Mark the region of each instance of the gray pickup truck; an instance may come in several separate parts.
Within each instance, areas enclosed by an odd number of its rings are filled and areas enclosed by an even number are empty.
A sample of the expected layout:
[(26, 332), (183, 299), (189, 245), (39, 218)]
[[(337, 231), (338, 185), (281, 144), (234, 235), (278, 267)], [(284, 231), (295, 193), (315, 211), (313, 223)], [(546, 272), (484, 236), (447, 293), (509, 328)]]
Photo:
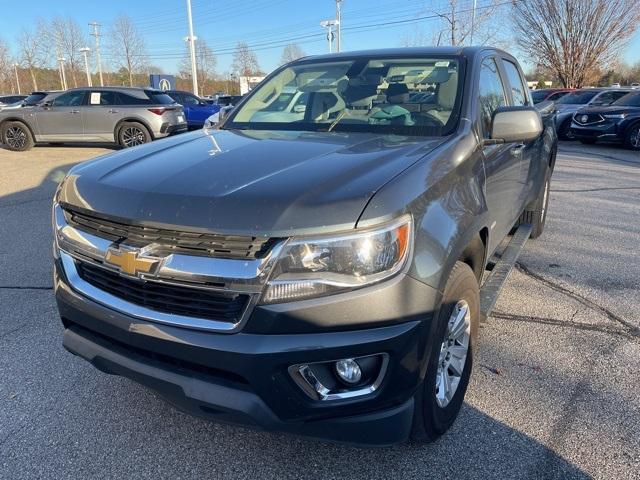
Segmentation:
[[(210, 419), (355, 444), (388, 445), (409, 439), (434, 440), (452, 425), (462, 405), (472, 368), (479, 323), (486, 317), (525, 239), (540, 236), (544, 227), (557, 143), (553, 117), (534, 109), (521, 68), (510, 54), (491, 48), (418, 48), (365, 51), (304, 58), (279, 68), (239, 103), (222, 125), (113, 153), (74, 167), (58, 187), (53, 206), (55, 290), (64, 329), (63, 346), (107, 373), (125, 376), (151, 388), (180, 409)], [(493, 253), (512, 230), (516, 232), (498, 261)]]

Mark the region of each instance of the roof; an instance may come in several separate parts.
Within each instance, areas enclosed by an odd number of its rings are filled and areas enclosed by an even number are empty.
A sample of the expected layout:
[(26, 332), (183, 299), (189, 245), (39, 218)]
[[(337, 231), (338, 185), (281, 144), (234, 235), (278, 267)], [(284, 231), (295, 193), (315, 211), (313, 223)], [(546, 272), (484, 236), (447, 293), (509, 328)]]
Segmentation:
[(458, 47), (445, 46), (439, 47), (407, 47), (351, 51), (303, 57), (299, 61), (310, 60), (344, 59), (356, 57), (381, 57), (390, 56), (423, 57), (433, 55), (462, 56), (473, 56), (482, 51), (491, 50), (510, 55), (506, 52), (497, 48), (486, 46)]

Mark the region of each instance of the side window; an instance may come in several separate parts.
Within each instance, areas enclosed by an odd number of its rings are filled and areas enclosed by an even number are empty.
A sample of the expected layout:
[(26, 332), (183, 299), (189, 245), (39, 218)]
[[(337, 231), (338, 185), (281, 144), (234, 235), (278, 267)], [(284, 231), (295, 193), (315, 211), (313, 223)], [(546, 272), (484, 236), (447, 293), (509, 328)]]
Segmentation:
[(71, 91), (73, 92), (68, 92), (57, 97), (53, 100), (53, 106), (78, 106), (82, 105), (85, 95), (85, 91)]
[(89, 100), (88, 104), (91, 106), (109, 106), (118, 104), (118, 96), (117, 92), (111, 91), (94, 92), (92, 91), (89, 96)]
[(613, 95), (612, 102), (614, 102), (618, 100), (629, 93), (630, 92), (613, 92)]
[(121, 92), (119, 92), (119, 101), (121, 105), (143, 105), (151, 103), (148, 99), (138, 97)]
[(528, 104), (526, 91), (519, 72), (515, 64), (508, 60), (503, 60), (503, 63), (506, 73), (511, 90), (514, 106), (523, 106)]
[(185, 95), (187, 94), (183, 95), (184, 99), (183, 105), (199, 105), (200, 101), (198, 98), (193, 95)]
[(614, 100), (613, 93), (615, 92), (604, 92), (594, 98), (592, 103), (597, 104), (607, 105), (613, 102)]
[(483, 61), (481, 66), (479, 88), (479, 104), (484, 138), (489, 138), (491, 131), (491, 123), (493, 112), (499, 107), (506, 105), (506, 98), (503, 84), (498, 71), (496, 62), (492, 57)]

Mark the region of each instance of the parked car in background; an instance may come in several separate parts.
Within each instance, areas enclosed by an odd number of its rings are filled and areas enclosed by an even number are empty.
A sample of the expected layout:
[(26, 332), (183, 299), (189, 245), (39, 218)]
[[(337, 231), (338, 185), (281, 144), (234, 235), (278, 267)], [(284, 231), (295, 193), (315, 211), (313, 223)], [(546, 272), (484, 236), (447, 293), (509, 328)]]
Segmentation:
[(171, 90), (164, 92), (168, 95), (183, 107), (187, 123), (189, 129), (195, 129), (202, 128), (207, 118), (216, 113), (221, 109), (218, 105), (209, 103), (205, 100), (195, 95), (190, 92), (177, 90)]
[[(451, 427), (461, 409), (477, 351), (477, 339), (487, 297), (495, 299), (525, 239), (543, 234), (557, 146), (552, 113), (542, 115), (532, 104), (522, 70), (513, 56), (491, 47), (446, 47), (376, 50), (307, 57), (278, 68), (248, 94), (218, 129), (197, 131), (164, 142), (106, 156), (75, 166), (60, 184), (53, 204), (55, 291), (64, 330), (63, 346), (104, 372), (126, 376), (153, 389), (182, 410), (206, 418), (350, 443), (384, 446), (408, 440), (433, 441)], [(501, 281), (479, 294), (486, 264), (515, 225), (518, 229), (509, 252), (494, 269)], [(412, 102), (411, 94), (427, 86), (434, 90), (430, 103)], [(301, 98), (305, 100), (292, 109), (287, 106)]]
[(540, 103), (544, 101), (556, 101), (558, 100), (567, 94), (576, 90), (574, 89), (551, 88), (547, 89), (531, 90), (531, 96), (534, 104)]
[(640, 92), (635, 91), (622, 97), (608, 106), (595, 106), (584, 108), (574, 114), (571, 129), (571, 134), (583, 143), (593, 144), (601, 140), (621, 142), (628, 148), (635, 150), (640, 150)]
[(570, 132), (573, 114), (585, 106), (606, 106), (621, 98), (633, 90), (629, 88), (623, 89), (601, 88), (584, 88), (568, 94), (559, 99), (555, 104), (556, 108), (556, 126), (558, 137), (563, 140), (571, 139), (571, 132)]
[(142, 88), (124, 87), (94, 87), (73, 89), (53, 95), (43, 92), (35, 92), (25, 100), (21, 108), (0, 111), (0, 141), (11, 150), (23, 151), (29, 149), (39, 142), (103, 142), (116, 143), (124, 147), (131, 147), (186, 130), (187, 126), (182, 107), (162, 91)]
[(634, 82), (635, 83), (631, 83), (630, 87), (633, 89), (637, 89), (640, 88), (640, 83)]
[(0, 108), (20, 102), (26, 98), (27, 98), (27, 95), (22, 95), (13, 94), (9, 95), (0, 95)]
[(204, 126), (206, 128), (211, 128), (220, 122), (234, 109), (238, 102), (242, 99), (242, 95), (226, 95), (224, 96), (220, 96), (216, 99), (216, 103), (219, 107), (221, 109), (206, 119)]

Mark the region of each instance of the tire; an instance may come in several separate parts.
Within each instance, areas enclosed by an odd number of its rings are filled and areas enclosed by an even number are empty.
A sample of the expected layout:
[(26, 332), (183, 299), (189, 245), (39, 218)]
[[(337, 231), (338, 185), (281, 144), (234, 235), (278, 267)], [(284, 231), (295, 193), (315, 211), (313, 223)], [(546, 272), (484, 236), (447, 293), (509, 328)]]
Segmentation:
[(140, 123), (136, 122), (123, 122), (120, 126), (117, 134), (118, 144), (125, 148), (129, 148), (151, 142), (152, 140), (150, 133), (146, 127)]
[(548, 210), (550, 194), (551, 169), (547, 167), (545, 175), (545, 182), (538, 196), (531, 206), (523, 212), (516, 223), (515, 227), (527, 223), (532, 225), (532, 230), (530, 236), (531, 240), (537, 238), (543, 233), (546, 221)]
[(26, 151), (31, 149), (34, 145), (34, 139), (28, 127), (24, 123), (17, 121), (11, 121), (3, 123), (0, 134), (3, 142), (9, 150), (16, 151)]
[(624, 145), (628, 148), (634, 150), (640, 150), (640, 123), (637, 123), (630, 126), (625, 134), (624, 141)]
[[(430, 442), (435, 440), (447, 431), (453, 424), (461, 408), (469, 381), (473, 365), (473, 360), (478, 332), (479, 314), (479, 286), (473, 271), (467, 264), (458, 261), (452, 270), (445, 286), (442, 305), (438, 315), (436, 335), (423, 384), (416, 396), (412, 440), (420, 442)], [(466, 328), (457, 331), (462, 332), (451, 345), (451, 338), (455, 336), (450, 327), (461, 314)], [(449, 395), (444, 395), (442, 371), (446, 373), (451, 389)], [(452, 351), (463, 352), (465, 340), (467, 345), (465, 358), (461, 360), (458, 355), (451, 355)], [(455, 350), (445, 350), (445, 342), (449, 347), (456, 346)], [(443, 370), (442, 364), (449, 365)]]
[(570, 130), (572, 120), (571, 117), (567, 119), (563, 121), (563, 122), (558, 130), (558, 138), (561, 140), (573, 140), (573, 136), (571, 135)]
[(587, 145), (592, 145), (596, 144), (597, 140), (598, 139), (583, 138), (585, 139), (579, 139), (580, 143)]

